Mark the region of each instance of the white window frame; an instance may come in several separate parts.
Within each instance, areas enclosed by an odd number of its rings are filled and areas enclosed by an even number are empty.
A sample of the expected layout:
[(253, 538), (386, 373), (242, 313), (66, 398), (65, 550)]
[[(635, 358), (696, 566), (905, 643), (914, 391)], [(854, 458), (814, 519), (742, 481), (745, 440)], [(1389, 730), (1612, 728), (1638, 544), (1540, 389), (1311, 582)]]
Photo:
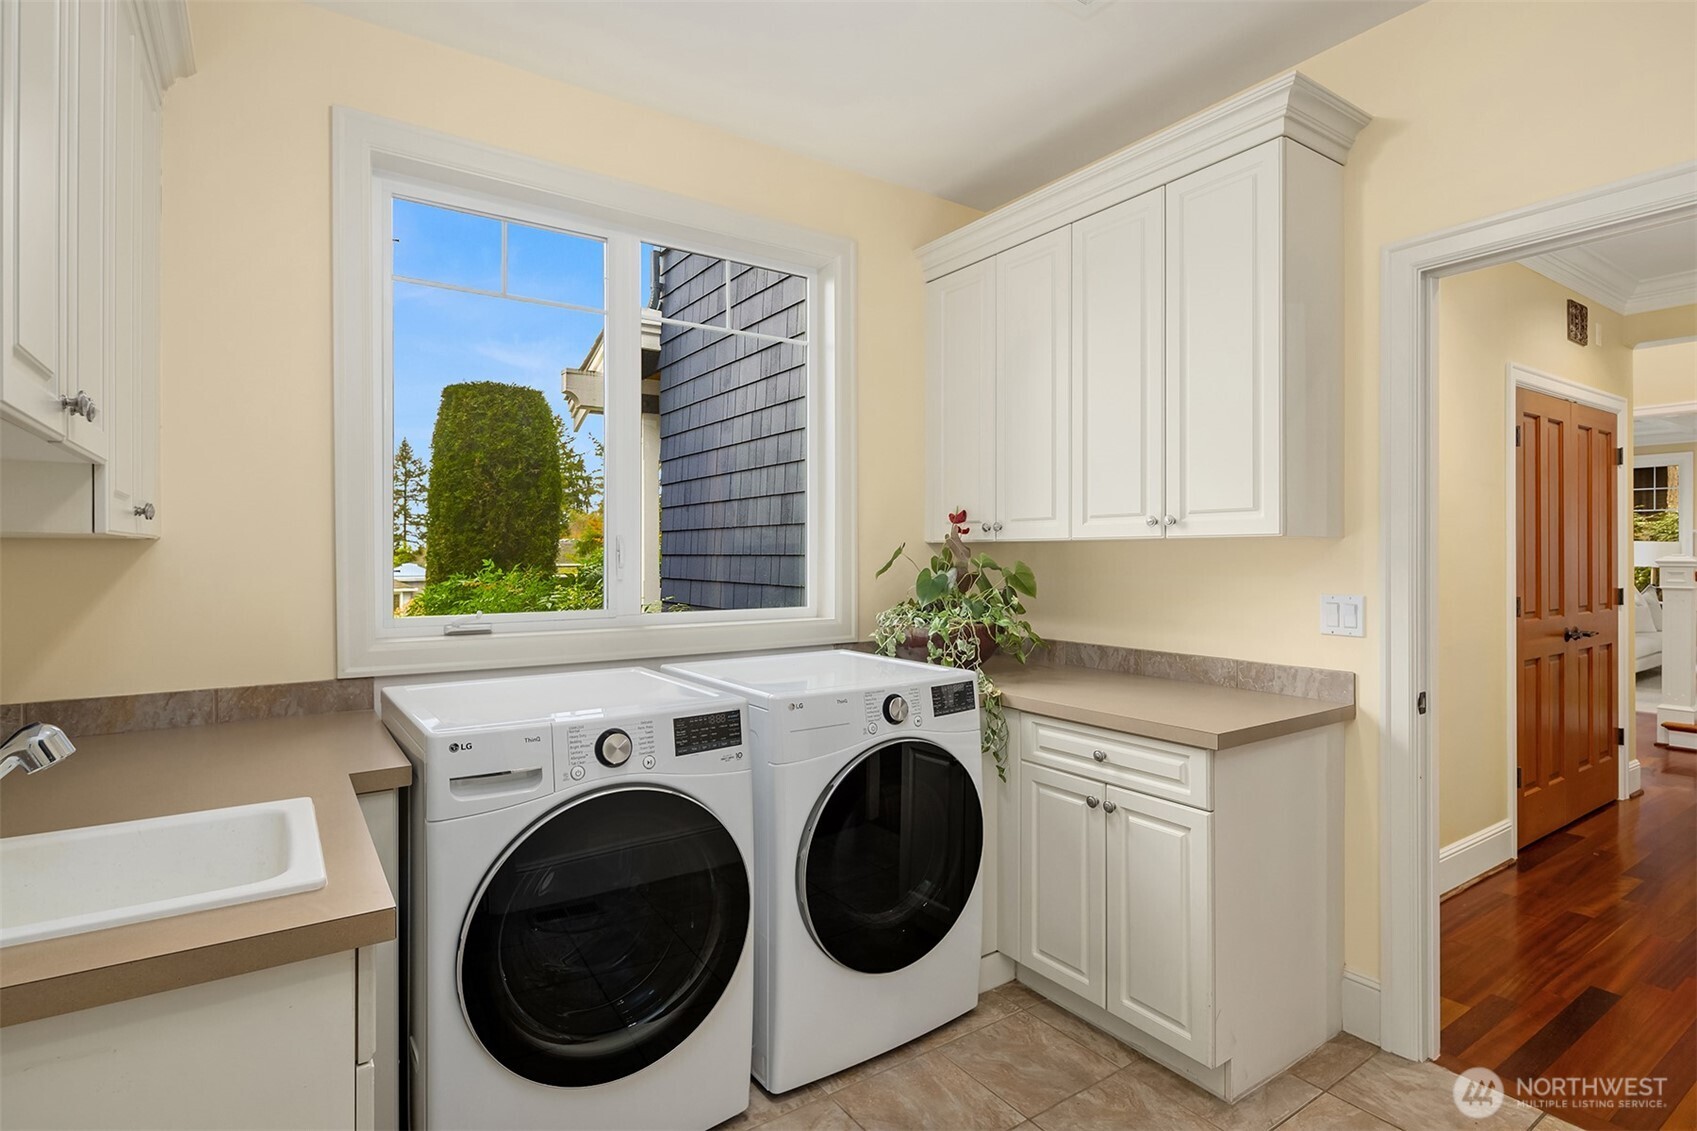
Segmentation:
[[(857, 589), (854, 580), (854, 429), (855, 242), (572, 169), (337, 106), (332, 114), (335, 507), (338, 671), (343, 677), (571, 664), (842, 643), (855, 638)], [(640, 243), (676, 246), (803, 275), (808, 278), (807, 605), (798, 608), (654, 613), (606, 611), (500, 614), (470, 625), (467, 618), (393, 618), (391, 500), (393, 395), (389, 363), (391, 198), (398, 194), (607, 239), (606, 337), (608, 375), (640, 368)], [(606, 484), (607, 592), (609, 610), (634, 609), (640, 604), (642, 543), (640, 477), (608, 475)], [(606, 442), (610, 469), (620, 460), (635, 468), (641, 443), (639, 384), (607, 380)], [(444, 630), (450, 626), (488, 630), (458, 636)]]
[[(1660, 558), (1672, 556), (1690, 556), (1693, 551), (1693, 511), (1691, 499), (1691, 486), (1694, 481), (1694, 462), (1690, 452), (1634, 455), (1633, 469), (1668, 466), (1679, 468), (1679, 490), (1677, 507), (1678, 537), (1675, 542), (1633, 542), (1634, 566), (1655, 568)], [(1636, 496), (1629, 494), (1628, 517), (1635, 512)], [(1630, 479), (1628, 489), (1632, 491)]]

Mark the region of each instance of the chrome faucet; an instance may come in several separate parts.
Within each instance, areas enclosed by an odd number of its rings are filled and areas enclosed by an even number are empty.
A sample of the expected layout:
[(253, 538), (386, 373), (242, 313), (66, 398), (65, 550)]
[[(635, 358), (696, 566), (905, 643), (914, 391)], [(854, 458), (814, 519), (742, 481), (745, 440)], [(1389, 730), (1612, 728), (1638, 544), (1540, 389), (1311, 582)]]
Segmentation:
[(75, 752), (75, 746), (61, 729), (50, 724), (32, 723), (24, 726), (11, 735), (0, 748), (0, 778), (20, 767), (31, 775), (68, 757)]

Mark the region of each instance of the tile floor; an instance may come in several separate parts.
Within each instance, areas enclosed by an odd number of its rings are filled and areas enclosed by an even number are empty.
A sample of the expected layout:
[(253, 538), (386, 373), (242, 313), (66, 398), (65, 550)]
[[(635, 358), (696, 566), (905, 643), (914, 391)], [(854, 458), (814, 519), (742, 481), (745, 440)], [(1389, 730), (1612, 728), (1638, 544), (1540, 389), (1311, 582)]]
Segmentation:
[(983, 994), (973, 1012), (880, 1058), (780, 1096), (751, 1085), (749, 1108), (720, 1131), (761, 1128), (765, 1131), (1031, 1131), (1271, 1131), (1527, 1131), (1569, 1131), (1570, 1125), (1511, 1099), (1491, 1119), (1477, 1120), (1462, 1115), (1451, 1101), (1453, 1074), (1435, 1064), (1404, 1061), (1344, 1033), (1241, 1102), (1225, 1104), (1016, 983)]

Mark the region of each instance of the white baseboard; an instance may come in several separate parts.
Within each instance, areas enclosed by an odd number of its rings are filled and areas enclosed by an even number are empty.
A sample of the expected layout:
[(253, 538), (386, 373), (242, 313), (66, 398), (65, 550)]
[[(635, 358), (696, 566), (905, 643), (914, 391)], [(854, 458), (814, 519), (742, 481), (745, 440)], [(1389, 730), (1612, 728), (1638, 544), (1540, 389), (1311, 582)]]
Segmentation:
[(1343, 971), (1342, 996), (1343, 1030), (1373, 1045), (1379, 1045), (1380, 1017), (1380, 985), (1377, 980), (1347, 968)]
[(1441, 893), (1448, 892), (1515, 857), (1511, 823), (1506, 819), (1442, 847), (1439, 854), (1438, 873), (1438, 888)]
[(1633, 758), (1628, 765), (1628, 773), (1627, 796), (1631, 797), (1642, 789), (1642, 773), (1640, 760)]
[(1015, 978), (1017, 967), (1011, 958), (999, 952), (993, 952), (981, 958), (979, 989), (980, 994), (1011, 981)]

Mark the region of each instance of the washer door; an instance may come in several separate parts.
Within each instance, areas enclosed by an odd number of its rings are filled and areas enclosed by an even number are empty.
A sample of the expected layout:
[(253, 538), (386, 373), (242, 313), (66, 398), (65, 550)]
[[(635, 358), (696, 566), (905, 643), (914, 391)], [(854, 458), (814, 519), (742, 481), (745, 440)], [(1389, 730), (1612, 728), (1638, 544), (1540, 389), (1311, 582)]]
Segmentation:
[(693, 1033), (720, 999), (743, 953), (751, 903), (745, 863), (730, 833), (708, 809), (679, 793), (653, 788), (622, 788), (586, 796), (554, 811), (523, 833), (486, 877), (462, 931), (458, 968), (459, 991), (466, 1020), (486, 1050), (512, 1072), (542, 1084), (566, 1087), (594, 1085), (623, 1078), (659, 1060)]
[(798, 865), (798, 890), (803, 918), (818, 945), (833, 959), (852, 970), (883, 974), (907, 967), (927, 954), (946, 936), (963, 913), (976, 881), (982, 854), (983, 822), (981, 798), (968, 771), (946, 750), (925, 741), (901, 741), (870, 750), (848, 766), (827, 788), (804, 831)]

